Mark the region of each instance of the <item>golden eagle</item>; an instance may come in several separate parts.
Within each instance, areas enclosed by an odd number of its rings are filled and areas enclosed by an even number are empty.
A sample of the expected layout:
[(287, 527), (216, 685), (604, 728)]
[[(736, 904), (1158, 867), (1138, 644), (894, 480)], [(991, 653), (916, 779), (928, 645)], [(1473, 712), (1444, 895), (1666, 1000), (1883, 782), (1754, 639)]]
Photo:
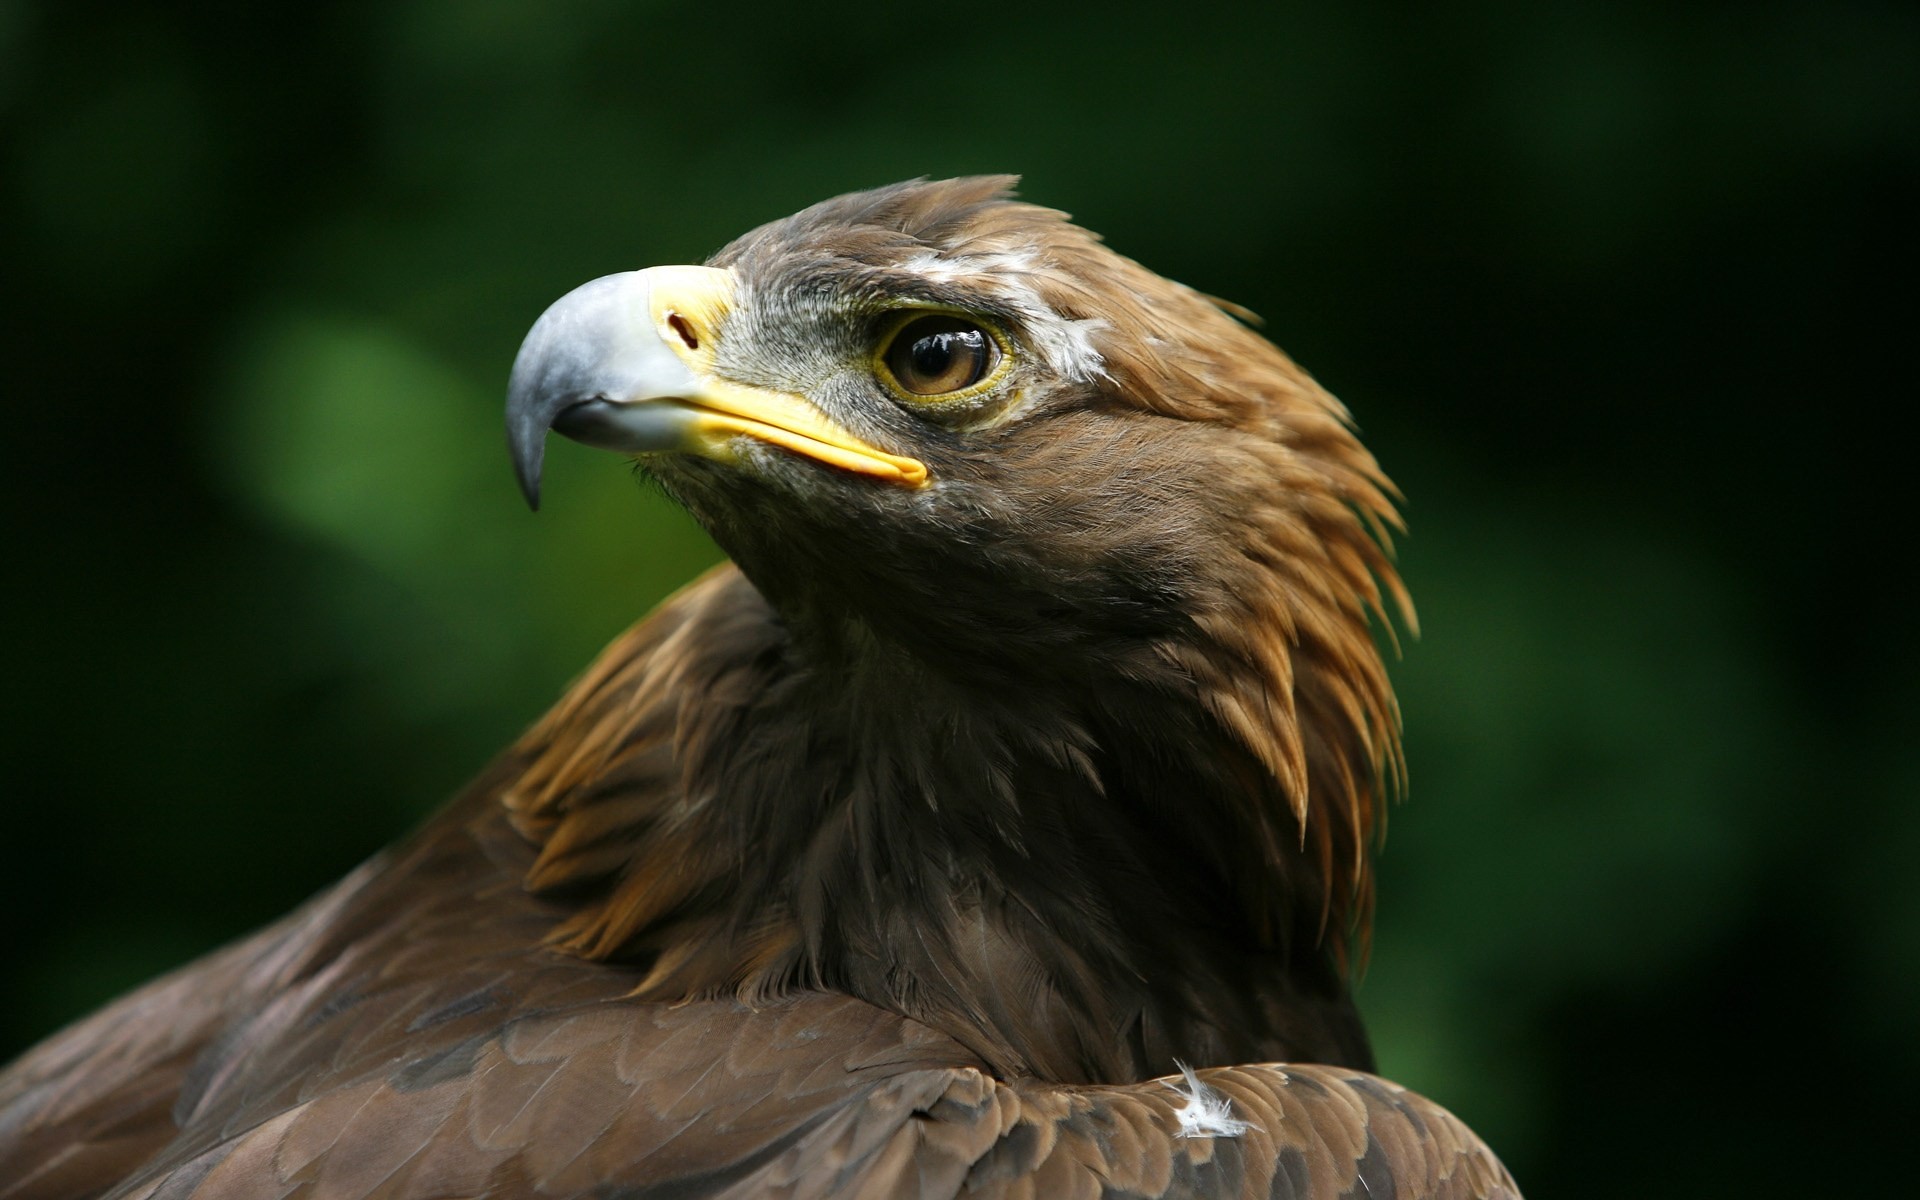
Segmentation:
[(732, 557), (615, 642), (546, 716), (441, 814), (279, 923), (154, 983), (50, 1039), (0, 1075), (0, 1198), (287, 1198), (850, 1196), (1513, 1196), (1513, 1182), (1487, 1148), (1445, 1110), (1376, 1076), (1346, 974), (1371, 912), (1369, 856), (1377, 808), (1399, 772), (1398, 715), (1373, 630), (1407, 605), (1386, 550), (1393, 490), (1335, 399), (1222, 305), (1119, 256), (1057, 212), (1012, 200), (1007, 177), (907, 183), (833, 199), (745, 235), (705, 265), (626, 272), (583, 285), (538, 319), (513, 366), (507, 416), (513, 459), (535, 504), (547, 430), (635, 456)]

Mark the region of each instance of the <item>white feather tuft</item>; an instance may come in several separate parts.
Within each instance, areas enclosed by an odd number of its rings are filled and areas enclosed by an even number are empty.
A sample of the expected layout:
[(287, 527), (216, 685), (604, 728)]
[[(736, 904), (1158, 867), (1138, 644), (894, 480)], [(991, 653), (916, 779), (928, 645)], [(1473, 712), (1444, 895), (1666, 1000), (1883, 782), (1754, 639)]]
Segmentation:
[(1186, 1100), (1186, 1104), (1176, 1112), (1180, 1127), (1177, 1136), (1183, 1138), (1208, 1137), (1236, 1137), (1258, 1127), (1233, 1116), (1231, 1098), (1205, 1084), (1188, 1064), (1175, 1060), (1185, 1082), (1185, 1088), (1171, 1082), (1164, 1084)]
[(958, 255), (949, 259), (930, 251), (922, 251), (903, 261), (902, 267), (934, 282), (950, 282), (956, 280), (975, 280), (1025, 274), (1035, 269), (1036, 261), (1033, 254), (1025, 249)]
[(1105, 374), (1104, 360), (1092, 341), (1094, 333), (1107, 327), (1107, 322), (1100, 318), (1069, 319), (1060, 317), (1038, 305), (1037, 298), (1033, 306), (1039, 313), (1029, 316), (1030, 326), (1043, 351), (1060, 374), (1077, 382), (1086, 382)]

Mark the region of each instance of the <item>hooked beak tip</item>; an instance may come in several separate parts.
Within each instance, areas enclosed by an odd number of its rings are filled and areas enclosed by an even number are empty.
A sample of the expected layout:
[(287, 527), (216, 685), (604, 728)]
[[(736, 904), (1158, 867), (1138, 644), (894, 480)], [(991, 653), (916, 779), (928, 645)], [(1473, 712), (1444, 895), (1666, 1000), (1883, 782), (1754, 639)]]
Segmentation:
[(510, 420), (508, 431), (509, 450), (517, 482), (530, 510), (537, 512), (539, 508), (546, 432), (546, 424), (537, 420), (528, 420), (523, 418), (518, 420)]

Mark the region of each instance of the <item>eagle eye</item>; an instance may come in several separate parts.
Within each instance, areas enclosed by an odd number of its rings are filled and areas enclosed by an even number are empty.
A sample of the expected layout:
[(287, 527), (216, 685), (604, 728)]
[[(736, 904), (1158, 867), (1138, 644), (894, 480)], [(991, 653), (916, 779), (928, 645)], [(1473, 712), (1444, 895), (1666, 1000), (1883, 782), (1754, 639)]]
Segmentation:
[(1002, 356), (999, 342), (977, 323), (946, 314), (929, 314), (906, 321), (895, 333), (880, 357), (885, 371), (900, 389), (916, 397), (943, 397), (972, 388), (993, 373)]

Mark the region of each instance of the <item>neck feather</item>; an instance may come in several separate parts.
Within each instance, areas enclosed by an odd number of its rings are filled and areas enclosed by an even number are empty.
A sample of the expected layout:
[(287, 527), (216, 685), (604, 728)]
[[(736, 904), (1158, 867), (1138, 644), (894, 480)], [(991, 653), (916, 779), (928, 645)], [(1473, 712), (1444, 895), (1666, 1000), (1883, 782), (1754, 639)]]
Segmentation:
[(1314, 630), (1297, 633), (1281, 663), (1291, 686), (1279, 700), (1249, 674), (1277, 668), (1230, 634), (1151, 646), (1095, 676), (1041, 691), (981, 690), (875, 644), (822, 654), (796, 640), (742, 575), (721, 567), (611, 646), (519, 747), (526, 769), (503, 799), (518, 828), (541, 848), (526, 884), (572, 906), (550, 939), (569, 952), (648, 965), (640, 993), (667, 999), (735, 991), (750, 999), (800, 985), (846, 991), (951, 1032), (1002, 1073), (1072, 1081), (1132, 1079), (1171, 1069), (1172, 1060), (1308, 1059), (1367, 1065), (1366, 1041), (1344, 991), (1345, 936), (1366, 913), (1366, 840), (1372, 821), (1380, 728), (1320, 678)]

